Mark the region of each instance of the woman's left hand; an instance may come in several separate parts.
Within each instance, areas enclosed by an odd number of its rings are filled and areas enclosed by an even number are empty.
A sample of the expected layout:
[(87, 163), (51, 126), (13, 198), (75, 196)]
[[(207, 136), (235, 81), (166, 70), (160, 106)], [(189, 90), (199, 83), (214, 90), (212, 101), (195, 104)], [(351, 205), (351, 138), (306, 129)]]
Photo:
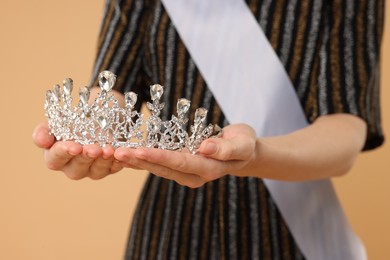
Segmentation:
[(127, 148), (118, 148), (115, 152), (114, 156), (118, 160), (126, 167), (138, 169), (144, 169), (158, 176), (175, 181), (180, 184), (193, 188), (199, 187), (210, 181), (220, 178), (228, 174), (241, 175), (243, 171), (252, 161), (256, 157), (255, 153), (256, 149), (256, 135), (254, 130), (250, 126), (243, 124), (226, 126), (223, 130), (223, 136), (220, 138), (210, 138), (204, 141), (198, 150), (196, 155), (186, 152), (171, 151), (151, 148), (139, 148), (135, 149)]

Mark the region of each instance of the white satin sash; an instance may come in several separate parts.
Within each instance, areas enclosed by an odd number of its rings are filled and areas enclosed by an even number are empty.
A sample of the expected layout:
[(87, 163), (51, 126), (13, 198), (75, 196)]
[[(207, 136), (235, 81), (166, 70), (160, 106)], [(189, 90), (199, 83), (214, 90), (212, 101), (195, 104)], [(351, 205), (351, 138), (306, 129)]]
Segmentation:
[[(161, 0), (180, 36), (187, 48), (230, 123), (246, 123), (252, 126), (256, 131), (258, 136), (272, 136), (290, 133), (306, 126), (307, 122), (291, 82), (284, 68), (253, 15), (243, 0)], [(264, 181), (300, 248), (307, 259), (320, 260), (354, 260), (367, 259), (364, 246), (352, 230), (344, 214), (330, 181), (326, 180), (296, 183), (268, 180)]]

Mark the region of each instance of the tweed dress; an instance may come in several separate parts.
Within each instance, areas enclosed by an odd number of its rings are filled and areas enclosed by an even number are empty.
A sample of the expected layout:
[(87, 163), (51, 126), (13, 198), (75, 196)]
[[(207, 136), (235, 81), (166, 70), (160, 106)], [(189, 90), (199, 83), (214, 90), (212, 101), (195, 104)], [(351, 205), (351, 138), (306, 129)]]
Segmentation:
[[(314, 0), (310, 1), (300, 0), (245, 0), (270, 42), (292, 81), (307, 118), (310, 123), (320, 116), (337, 113), (347, 113), (355, 115), (366, 121), (368, 128), (364, 150), (372, 149), (382, 144), (383, 138), (380, 122), (379, 97), (380, 47), (383, 29), (384, 1)], [(133, 220), (125, 254), (125, 259), (305, 259), (262, 180), (258, 178), (227, 176), (208, 183), (197, 189), (191, 189), (165, 179), (150, 174), (143, 189)], [(167, 119), (175, 112), (176, 102), (181, 97), (189, 99), (192, 105), (190, 120), (192, 120), (195, 108), (202, 106), (209, 110), (207, 121), (224, 126), (229, 124), (178, 34), (161, 2), (157, 0), (107, 0), (105, 8), (92, 80), (95, 84), (99, 71), (110, 70), (118, 75), (116, 89), (121, 92), (134, 91), (139, 94), (138, 100), (149, 100), (149, 85), (159, 83), (165, 87), (163, 98), (166, 106), (162, 114), (162, 119)]]

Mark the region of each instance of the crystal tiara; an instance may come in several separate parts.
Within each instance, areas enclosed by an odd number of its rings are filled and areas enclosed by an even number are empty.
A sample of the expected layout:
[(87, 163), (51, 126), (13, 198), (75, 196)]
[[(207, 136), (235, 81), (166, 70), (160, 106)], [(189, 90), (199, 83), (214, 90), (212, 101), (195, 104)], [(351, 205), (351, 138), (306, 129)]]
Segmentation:
[(76, 107), (72, 107), (72, 98), (73, 80), (69, 78), (63, 79), (63, 88), (56, 84), (53, 89), (46, 92), (46, 98), (44, 107), (48, 121), (50, 133), (54, 135), (57, 140), (71, 140), (84, 145), (97, 143), (102, 147), (109, 145), (116, 147), (126, 147), (135, 148), (143, 146), (171, 150), (180, 150), (186, 147), (192, 154), (196, 152), (203, 140), (213, 136), (220, 136), (223, 132), (219, 126), (210, 124), (206, 126), (207, 109), (203, 108), (196, 109), (193, 123), (190, 128), (190, 134), (185, 130), (188, 122), (187, 113), (190, 107), (190, 101), (181, 97), (177, 103), (177, 115), (172, 115), (170, 120), (164, 122), (159, 116), (164, 106), (160, 101), (164, 88), (158, 84), (150, 86), (151, 101), (146, 104), (152, 115), (146, 120), (143, 114), (134, 109), (137, 99), (137, 94), (130, 92), (125, 93), (125, 108), (121, 107), (111, 91), (116, 81), (116, 75), (109, 71), (104, 71), (99, 74), (98, 80), (101, 91), (93, 102), (89, 102), (90, 92), (89, 87), (81, 87), (79, 91), (79, 101)]

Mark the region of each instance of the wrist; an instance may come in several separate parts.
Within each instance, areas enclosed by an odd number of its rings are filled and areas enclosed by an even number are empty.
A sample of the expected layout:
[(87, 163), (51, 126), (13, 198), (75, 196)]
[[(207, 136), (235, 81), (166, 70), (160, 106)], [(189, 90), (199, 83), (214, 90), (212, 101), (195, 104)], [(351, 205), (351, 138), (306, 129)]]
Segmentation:
[(253, 158), (242, 171), (243, 176), (271, 179), (288, 180), (292, 178), (287, 175), (291, 172), (290, 167), (296, 159), (297, 155), (298, 149), (294, 149), (290, 143), (286, 142), (283, 137), (273, 137), (269, 138), (257, 138)]

